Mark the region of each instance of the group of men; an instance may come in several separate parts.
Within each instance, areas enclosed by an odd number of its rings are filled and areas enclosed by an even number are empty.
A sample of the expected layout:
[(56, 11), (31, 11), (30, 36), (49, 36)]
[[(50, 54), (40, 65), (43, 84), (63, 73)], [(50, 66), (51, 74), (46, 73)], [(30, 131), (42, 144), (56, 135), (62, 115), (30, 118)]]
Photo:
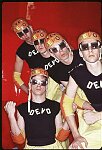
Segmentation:
[[(26, 20), (20, 18), (13, 22), (12, 26), (13, 30), (20, 39), (25, 41), (18, 49), (16, 53), (16, 57), (14, 74), (13, 78), (16, 85), (28, 94), (28, 101), (18, 106), (12, 101), (7, 102), (4, 108), (8, 115), (10, 123), (11, 129), (13, 142), (20, 144), (25, 143), (24, 149), (61, 149), (94, 148), (101, 148), (102, 146), (101, 127), (102, 129), (102, 106), (101, 102), (102, 84), (102, 73), (101, 52), (102, 46), (100, 37), (97, 33), (89, 31), (79, 36), (78, 41), (78, 50), (72, 50), (71, 47), (65, 39), (65, 38), (58, 33), (48, 33), (44, 30), (40, 29), (35, 31), (34, 32), (32, 27), (28, 24)], [(26, 86), (21, 77), (23, 66), (24, 61), (26, 61), (31, 71), (29, 82), (29, 86)], [(71, 129), (71, 131), (74, 139), (70, 146), (66, 147), (61, 143), (67, 139), (69, 135)], [(79, 129), (77, 126), (74, 114), (75, 110), (78, 115)], [(17, 108), (17, 119), (16, 121), (15, 114)], [(64, 118), (63, 122), (62, 116)], [(96, 141), (96, 136), (98, 137)]]

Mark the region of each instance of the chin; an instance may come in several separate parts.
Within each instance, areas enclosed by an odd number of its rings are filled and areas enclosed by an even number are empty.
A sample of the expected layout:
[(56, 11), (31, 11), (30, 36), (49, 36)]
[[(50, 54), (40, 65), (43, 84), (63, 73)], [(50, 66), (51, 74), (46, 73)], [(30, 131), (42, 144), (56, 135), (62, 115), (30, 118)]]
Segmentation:
[(65, 61), (69, 59), (68, 57), (64, 57), (65, 58), (61, 59)]
[(90, 63), (95, 63), (99, 60), (95, 60), (91, 61), (86, 61)]
[(35, 95), (42, 95), (42, 93), (40, 92), (36, 92)]

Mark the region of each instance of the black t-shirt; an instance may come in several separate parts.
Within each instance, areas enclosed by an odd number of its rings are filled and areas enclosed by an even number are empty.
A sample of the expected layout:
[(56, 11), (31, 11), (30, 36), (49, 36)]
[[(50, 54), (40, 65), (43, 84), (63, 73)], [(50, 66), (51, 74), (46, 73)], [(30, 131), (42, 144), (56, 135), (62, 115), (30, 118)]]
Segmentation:
[(54, 79), (57, 83), (58, 82), (58, 78), (57, 69), (58, 71), (61, 65), (61, 63), (59, 63), (59, 60), (52, 57), (46, 58), (42, 57), (40, 53), (34, 48), (34, 45), (31, 45), (25, 42), (23, 42), (23, 43), (18, 49), (16, 53), (16, 55), (18, 55), (21, 59), (26, 61), (29, 67), (29, 68), (33, 69), (39, 67), (44, 69), (48, 71), (50, 78), (51, 76), (53, 80)]
[(85, 64), (85, 63), (81, 57), (80, 58), (79, 51), (77, 50), (73, 50), (73, 60), (71, 64), (70, 65), (66, 65), (62, 63), (60, 63), (60, 67), (58, 68), (56, 74), (57, 72), (57, 82), (60, 83), (60, 81), (68, 81), (69, 79), (70, 74), (73, 69), (79, 66), (81, 65), (79, 64)]
[(21, 59), (26, 61), (30, 69), (31, 67), (32, 69), (38, 67), (43, 67), (43, 60), (44, 60), (42, 56), (41, 57), (40, 52), (39, 54), (37, 50), (36, 52), (36, 48), (35, 50), (34, 45), (31, 45), (25, 42), (23, 42), (23, 43), (18, 49), (16, 53), (16, 55), (18, 55)]
[(26, 44), (28, 43), (24, 42), (23, 43), (18, 49), (16, 53), (21, 59), (26, 61), (29, 67), (30, 68), (34, 69), (35, 68), (40, 67), (48, 71), (50, 77), (58, 83), (60, 84), (60, 81), (68, 81), (69, 79), (70, 71), (81, 63), (85, 63), (84, 62), (80, 56), (79, 57), (79, 53), (78, 50), (74, 50), (73, 52), (74, 56), (72, 63), (70, 65), (66, 65), (60, 62), (59, 61), (59, 60), (52, 57), (46, 58), (42, 57), (40, 53), (38, 53), (34, 47), (34, 45)]
[(73, 70), (71, 73), (72, 78), (73, 78), (78, 85), (84, 92), (86, 95), (88, 99), (91, 103), (91, 105), (96, 109), (94, 110), (101, 111), (102, 111), (102, 72), (100, 75), (96, 76), (95, 76), (89, 72), (86, 66), (84, 65), (85, 66), (81, 66)]
[(55, 132), (56, 134), (55, 119), (56, 115), (59, 113), (60, 109), (60, 104), (58, 102), (49, 100), (50, 99), (45, 99), (47, 100), (42, 103), (37, 103), (30, 101), (31, 109), (32, 111), (31, 116), (28, 112), (27, 109), (28, 107), (27, 102), (19, 105), (17, 108), (21, 116), (24, 118), (25, 124), (26, 137), (27, 139), (28, 145), (34, 146), (38, 146), (51, 144), (55, 142)]

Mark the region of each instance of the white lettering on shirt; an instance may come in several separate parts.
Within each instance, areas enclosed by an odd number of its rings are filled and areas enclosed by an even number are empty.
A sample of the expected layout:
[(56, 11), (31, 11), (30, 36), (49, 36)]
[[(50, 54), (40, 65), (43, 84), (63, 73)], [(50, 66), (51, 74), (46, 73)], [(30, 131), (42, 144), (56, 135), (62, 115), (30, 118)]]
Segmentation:
[(40, 115), (46, 113), (47, 114), (51, 114), (51, 112), (50, 108), (40, 108), (42, 109), (36, 108), (38, 109), (31, 110), (29, 114), (30, 115), (35, 115), (33, 114), (38, 115)]
[(45, 110), (43, 107), (41, 110), (41, 114), (43, 114)]
[(102, 89), (102, 81), (100, 81), (100, 86)]
[(87, 85), (87, 88), (90, 89), (93, 87), (96, 89), (102, 88), (102, 81), (98, 82), (100, 81), (91, 82), (90, 80)]
[(51, 62), (47, 62), (49, 63), (45, 65), (45, 70), (49, 70), (47, 69), (51, 68), (57, 64), (55, 63), (57, 63), (61, 62), (57, 59), (52, 60)]
[(31, 57), (32, 55), (36, 55), (40, 52), (33, 50), (27, 54), (29, 55), (27, 56)]

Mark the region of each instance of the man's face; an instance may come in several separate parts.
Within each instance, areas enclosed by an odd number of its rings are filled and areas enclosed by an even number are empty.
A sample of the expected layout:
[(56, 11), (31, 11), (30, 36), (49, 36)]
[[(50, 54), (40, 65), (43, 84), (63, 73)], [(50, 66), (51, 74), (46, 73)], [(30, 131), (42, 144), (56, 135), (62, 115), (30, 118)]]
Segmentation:
[(30, 41), (28, 40), (32, 38), (32, 33), (30, 27), (29, 26), (27, 27), (22, 29), (21, 31), (16, 33), (18, 37), (22, 40), (26, 41)]
[(33, 77), (32, 80), (32, 84), (31, 82), (32, 88), (32, 93), (35, 95), (42, 95), (46, 92), (46, 88), (47, 82), (46, 77), (45, 77), (42, 75), (37, 75)]
[(69, 53), (70, 51), (68, 47), (67, 47), (65, 42), (64, 41), (60, 41), (60, 42), (55, 44), (50, 48), (50, 52), (60, 61), (65, 60), (69, 58)]
[(42, 54), (47, 51), (46, 50), (44, 43), (44, 37), (43, 39), (39, 39), (35, 41), (34, 40), (34, 45), (37, 51)]
[(86, 39), (88, 40), (84, 40), (80, 45), (81, 48), (80, 51), (81, 49), (80, 53), (85, 61), (90, 62), (88, 63), (93, 63), (99, 60), (100, 55), (99, 42), (93, 39)]

